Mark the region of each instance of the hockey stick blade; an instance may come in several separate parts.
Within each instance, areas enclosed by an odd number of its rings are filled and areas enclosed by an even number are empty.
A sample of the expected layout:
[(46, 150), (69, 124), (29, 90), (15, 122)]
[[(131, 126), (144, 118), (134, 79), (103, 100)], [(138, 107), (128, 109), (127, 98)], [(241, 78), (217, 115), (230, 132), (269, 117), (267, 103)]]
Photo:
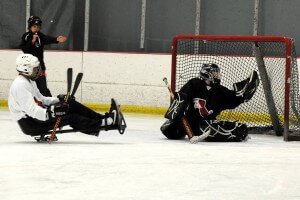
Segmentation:
[(75, 81), (71, 95), (72, 98), (75, 94), (78, 88), (80, 83), (83, 76), (83, 73), (78, 73)]
[(72, 80), (73, 72), (72, 68), (68, 68), (67, 71), (67, 93), (70, 93), (72, 85)]
[[(64, 101), (67, 102), (70, 95), (70, 93), (72, 85), (72, 80), (73, 72), (72, 68), (68, 68), (67, 71), (67, 94)], [(50, 144), (53, 140), (55, 138), (56, 130), (58, 127), (60, 123), (61, 119), (61, 117), (58, 117), (56, 121), (55, 125), (50, 136), (48, 143)]]

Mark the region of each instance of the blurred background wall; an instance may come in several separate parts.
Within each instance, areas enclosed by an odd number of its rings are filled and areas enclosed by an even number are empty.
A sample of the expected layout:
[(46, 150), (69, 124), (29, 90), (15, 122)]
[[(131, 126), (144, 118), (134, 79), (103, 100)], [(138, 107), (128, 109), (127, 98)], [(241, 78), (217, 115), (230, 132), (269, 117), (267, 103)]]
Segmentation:
[(76, 50), (130, 52), (140, 52), (171, 53), (171, 39), (178, 34), (238, 35), (280, 35), (295, 38), (296, 42), (296, 48), (300, 48), (300, 38), (298, 22), (300, 18), (300, 0), (295, 0), (42, 0), (0, 0), (0, 49), (15, 49), (19, 48), (21, 36), (27, 29), (26, 23), (28, 16), (33, 15), (39, 16), (43, 20), (42, 32), (51, 36), (65, 35), (69, 38), (66, 43), (47, 46), (46, 49), (61, 50)]

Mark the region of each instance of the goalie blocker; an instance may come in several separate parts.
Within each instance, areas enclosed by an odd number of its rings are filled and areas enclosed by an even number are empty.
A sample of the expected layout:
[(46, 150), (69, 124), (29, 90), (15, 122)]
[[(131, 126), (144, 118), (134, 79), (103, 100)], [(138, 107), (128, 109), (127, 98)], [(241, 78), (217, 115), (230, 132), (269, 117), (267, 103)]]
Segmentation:
[(165, 114), (165, 118), (172, 120), (174, 120), (178, 119), (183, 115), (185, 110), (187, 109), (188, 105), (187, 99), (187, 95), (183, 93), (178, 93), (180, 92), (176, 93), (175, 92), (174, 99), (170, 106)]

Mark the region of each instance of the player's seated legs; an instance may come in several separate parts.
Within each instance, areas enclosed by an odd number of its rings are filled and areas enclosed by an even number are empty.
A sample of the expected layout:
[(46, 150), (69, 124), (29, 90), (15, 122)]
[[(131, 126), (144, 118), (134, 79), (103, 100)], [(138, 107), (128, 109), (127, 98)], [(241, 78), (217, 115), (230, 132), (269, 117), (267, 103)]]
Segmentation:
[[(51, 119), (46, 121), (41, 121), (28, 116), (26, 117), (28, 118), (23, 118), (17, 121), (23, 133), (27, 135), (34, 136), (45, 134), (49, 131), (52, 130), (56, 122), (56, 118)], [(59, 123), (59, 128), (64, 126), (68, 125), (68, 121), (66, 120), (61, 120), (60, 125)]]
[(244, 80), (233, 84), (234, 90), (235, 91), (237, 96), (239, 96), (243, 97), (244, 101), (245, 102), (249, 101), (253, 96), (259, 84), (259, 82), (258, 73), (255, 71), (253, 71), (250, 76), (246, 79)]
[[(117, 109), (115, 105), (110, 109), (110, 113), (106, 113), (105, 115), (100, 114), (73, 100), (69, 102), (69, 111), (66, 115), (62, 116), (59, 126), (60, 128), (64, 126), (69, 125), (76, 131), (82, 132), (86, 134), (98, 136), (101, 129), (102, 130), (113, 130), (118, 129), (118, 125), (120, 117), (119, 118), (120, 112), (114, 111)], [(52, 118), (46, 121), (42, 121), (29, 117), (23, 118), (18, 121), (20, 127), (24, 134), (35, 136), (45, 134), (53, 129), (57, 118)]]
[(71, 112), (65, 117), (69, 119), (70, 126), (76, 130), (87, 134), (94, 135), (98, 136), (101, 129), (102, 130), (114, 130), (119, 129), (120, 125), (122, 122), (122, 118), (121, 113), (119, 110), (119, 106), (112, 98), (112, 102), (111, 107), (109, 113), (105, 113), (105, 115), (100, 114), (75, 101), (74, 101), (70, 104), (70, 108)]
[[(98, 135), (102, 127), (108, 126), (112, 124), (112, 119), (108, 120), (107, 125), (105, 125), (104, 119), (91, 119), (85, 116), (73, 113), (71, 113), (62, 117), (60, 122), (59, 127), (63, 127), (64, 126), (69, 125), (75, 130), (73, 131), (78, 131), (91, 135)], [(53, 129), (54, 126), (57, 118), (54, 118), (46, 121), (42, 121), (29, 117), (25, 118), (23, 118), (18, 121), (18, 123), (21, 129), (24, 134), (32, 136), (36, 136), (46, 134)]]
[(105, 115), (98, 113), (89, 108), (73, 99), (70, 99), (68, 102), (69, 106), (69, 110), (68, 114), (70, 114), (74, 113), (82, 116), (86, 116), (87, 118), (94, 119), (104, 119), (105, 117)]
[(110, 100), (112, 101), (109, 113), (105, 113), (105, 115), (98, 113), (85, 106), (78, 102), (72, 99), (72, 100), (69, 101), (69, 114), (73, 113), (76, 114), (87, 117), (88, 118), (97, 120), (100, 119), (104, 119), (106, 125), (111, 125), (117, 126), (122, 117), (119, 116), (120, 114), (119, 108), (116, 107), (119, 106), (114, 99)]

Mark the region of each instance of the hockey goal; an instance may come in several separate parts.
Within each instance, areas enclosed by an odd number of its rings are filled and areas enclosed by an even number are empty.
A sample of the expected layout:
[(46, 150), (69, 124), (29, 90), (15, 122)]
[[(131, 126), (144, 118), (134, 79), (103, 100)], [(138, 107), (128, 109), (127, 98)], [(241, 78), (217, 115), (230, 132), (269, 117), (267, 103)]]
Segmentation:
[(172, 63), (171, 86), (173, 92), (177, 91), (188, 81), (192, 78), (199, 77), (199, 72), (202, 64), (209, 63), (215, 63), (220, 67), (221, 75), (221, 84), (233, 90), (233, 84), (247, 78), (254, 69), (259, 73), (260, 84), (253, 98), (248, 102), (241, 105), (233, 110), (227, 110), (222, 112), (219, 117), (220, 120), (238, 121), (246, 123), (250, 129), (257, 130), (261, 132), (273, 130), (277, 136), (284, 135), (284, 141), (296, 140), (300, 140), (300, 120), (299, 77), (294, 43), (292, 38), (272, 36), (239, 36), (179, 35), (173, 39), (172, 46)]

